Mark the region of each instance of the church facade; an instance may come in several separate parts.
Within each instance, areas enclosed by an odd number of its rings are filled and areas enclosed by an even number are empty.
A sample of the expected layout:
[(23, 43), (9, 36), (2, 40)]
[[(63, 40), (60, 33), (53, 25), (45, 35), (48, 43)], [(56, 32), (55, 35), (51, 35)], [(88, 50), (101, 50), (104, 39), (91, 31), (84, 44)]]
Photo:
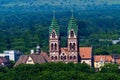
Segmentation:
[(72, 16), (68, 25), (67, 34), (67, 47), (61, 47), (60, 44), (60, 30), (59, 30), (60, 28), (55, 18), (56, 17), (53, 17), (52, 22), (49, 28), (49, 51), (50, 61), (53, 62), (63, 62), (67, 63), (69, 62), (78, 63), (76, 62), (86, 63), (90, 65), (91, 67), (92, 63), (92, 58), (93, 60), (92, 53), (92, 47), (79, 47), (78, 36), (79, 36), (78, 31), (78, 27), (76, 22), (73, 16)]

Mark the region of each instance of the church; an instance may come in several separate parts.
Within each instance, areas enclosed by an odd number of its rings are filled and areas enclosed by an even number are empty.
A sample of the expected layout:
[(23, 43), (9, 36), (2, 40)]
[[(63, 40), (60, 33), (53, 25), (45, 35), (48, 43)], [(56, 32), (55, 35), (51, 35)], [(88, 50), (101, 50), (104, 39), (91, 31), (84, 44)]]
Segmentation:
[(49, 55), (45, 52), (41, 51), (39, 45), (36, 47), (36, 51), (35, 53), (32, 49), (31, 54), (27, 55), (21, 55), (19, 59), (14, 66), (16, 66), (20, 64), (34, 64), (38, 63), (39, 64), (51, 62), (62, 62), (69, 63), (67, 62), (79, 63), (77, 62), (81, 63), (85, 63), (91, 66), (93, 66), (93, 54), (92, 47), (79, 47), (78, 40), (79, 42), (78, 38), (79, 34), (78, 33), (78, 27), (76, 22), (73, 16), (70, 19), (70, 21), (68, 25), (67, 34), (67, 46), (65, 47), (61, 47), (60, 44), (60, 28), (55, 17), (55, 15), (52, 20), (51, 24), (49, 28)]
[(78, 33), (78, 27), (76, 22), (72, 14), (72, 18), (71, 16), (67, 29), (67, 46), (65, 47), (61, 47), (60, 44), (60, 28), (54, 15), (51, 23), (51, 24), (49, 28), (49, 52), (50, 62), (64, 62), (66, 63), (71, 62), (76, 63), (80, 62), (82, 63), (86, 63), (91, 66), (92, 66), (93, 62), (92, 47), (79, 47), (78, 40), (79, 42), (78, 38), (79, 34)]

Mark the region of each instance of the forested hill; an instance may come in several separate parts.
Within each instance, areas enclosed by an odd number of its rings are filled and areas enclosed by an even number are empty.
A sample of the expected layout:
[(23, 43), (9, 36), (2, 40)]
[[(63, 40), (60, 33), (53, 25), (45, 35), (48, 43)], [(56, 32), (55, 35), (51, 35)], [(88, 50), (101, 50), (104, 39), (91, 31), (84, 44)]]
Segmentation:
[(46, 11), (50, 11), (54, 9), (55, 8), (57, 10), (64, 10), (68, 9), (68, 10), (72, 9), (77, 10), (91, 10), (106, 9), (119, 9), (120, 7), (120, 0), (43, 0), (45, 1), (41, 0), (0, 0), (0, 11), (13, 11), (11, 12), (18, 11), (42, 11), (40, 10)]
[[(14, 12), (4, 13), (0, 13), (0, 52), (3, 52), (3, 50), (9, 50), (11, 49), (20, 50), (26, 53), (29, 53), (30, 49), (34, 49), (38, 43), (40, 45), (43, 51), (48, 51), (48, 29), (50, 25), (52, 17), (52, 11), (39, 11), (35, 12), (30, 11), (28, 12)], [(91, 10), (82, 10), (80, 11), (74, 11), (74, 16), (76, 19), (77, 23), (79, 27), (79, 40), (80, 45), (78, 46), (93, 46), (95, 55), (96, 54), (103, 54), (120, 53), (120, 47), (119, 43), (115, 45), (112, 44), (111, 40), (116, 39), (118, 39), (120, 36), (120, 14), (120, 10)], [(66, 45), (67, 33), (67, 26), (71, 15), (69, 10), (67, 10), (62, 12), (60, 11), (56, 11), (56, 17), (61, 30), (61, 45), (64, 46), (68, 46)], [(101, 40), (102, 38), (102, 42)]]

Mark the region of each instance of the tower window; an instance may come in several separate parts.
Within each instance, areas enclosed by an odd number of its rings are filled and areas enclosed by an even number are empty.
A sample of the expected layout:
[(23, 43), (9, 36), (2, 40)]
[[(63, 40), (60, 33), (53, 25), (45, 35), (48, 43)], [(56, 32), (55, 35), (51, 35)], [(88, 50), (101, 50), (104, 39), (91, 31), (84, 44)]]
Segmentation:
[(76, 59), (76, 56), (74, 56), (74, 59)]
[(63, 58), (63, 56), (61, 56), (61, 61)]
[(57, 50), (57, 44), (55, 42), (55, 50)]
[(75, 50), (75, 43), (70, 43), (70, 44), (69, 47), (70, 45), (70, 50)]
[(75, 32), (71, 31), (70, 36), (73, 37), (74, 37), (74, 33)]
[(70, 56), (70, 59), (72, 59), (72, 56)]
[(55, 38), (55, 32), (52, 33), (52, 38)]
[(55, 56), (55, 60), (57, 60), (57, 56)]
[(51, 45), (51, 50), (53, 50), (53, 42)]
[(72, 50), (72, 43), (70, 43), (69, 48), (70, 46), (70, 50)]
[(73, 50), (75, 50), (75, 43), (73, 43), (73, 47), (72, 45)]
[(53, 60), (53, 56), (52, 55), (51, 60)]

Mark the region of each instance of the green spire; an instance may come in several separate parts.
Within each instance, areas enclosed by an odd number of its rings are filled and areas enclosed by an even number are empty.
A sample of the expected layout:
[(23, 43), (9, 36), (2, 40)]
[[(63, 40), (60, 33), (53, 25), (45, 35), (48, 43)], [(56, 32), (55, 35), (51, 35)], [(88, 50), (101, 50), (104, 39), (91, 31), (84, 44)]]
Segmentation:
[(69, 23), (68, 28), (68, 35), (71, 29), (73, 29), (75, 33), (76, 36), (78, 33), (78, 27), (73, 16), (72, 14), (72, 16)]
[(54, 14), (52, 21), (52, 22), (49, 28), (49, 34), (51, 34), (53, 29), (54, 30), (55, 30), (57, 35), (59, 35), (59, 24), (58, 26), (57, 22), (55, 18), (55, 16)]

